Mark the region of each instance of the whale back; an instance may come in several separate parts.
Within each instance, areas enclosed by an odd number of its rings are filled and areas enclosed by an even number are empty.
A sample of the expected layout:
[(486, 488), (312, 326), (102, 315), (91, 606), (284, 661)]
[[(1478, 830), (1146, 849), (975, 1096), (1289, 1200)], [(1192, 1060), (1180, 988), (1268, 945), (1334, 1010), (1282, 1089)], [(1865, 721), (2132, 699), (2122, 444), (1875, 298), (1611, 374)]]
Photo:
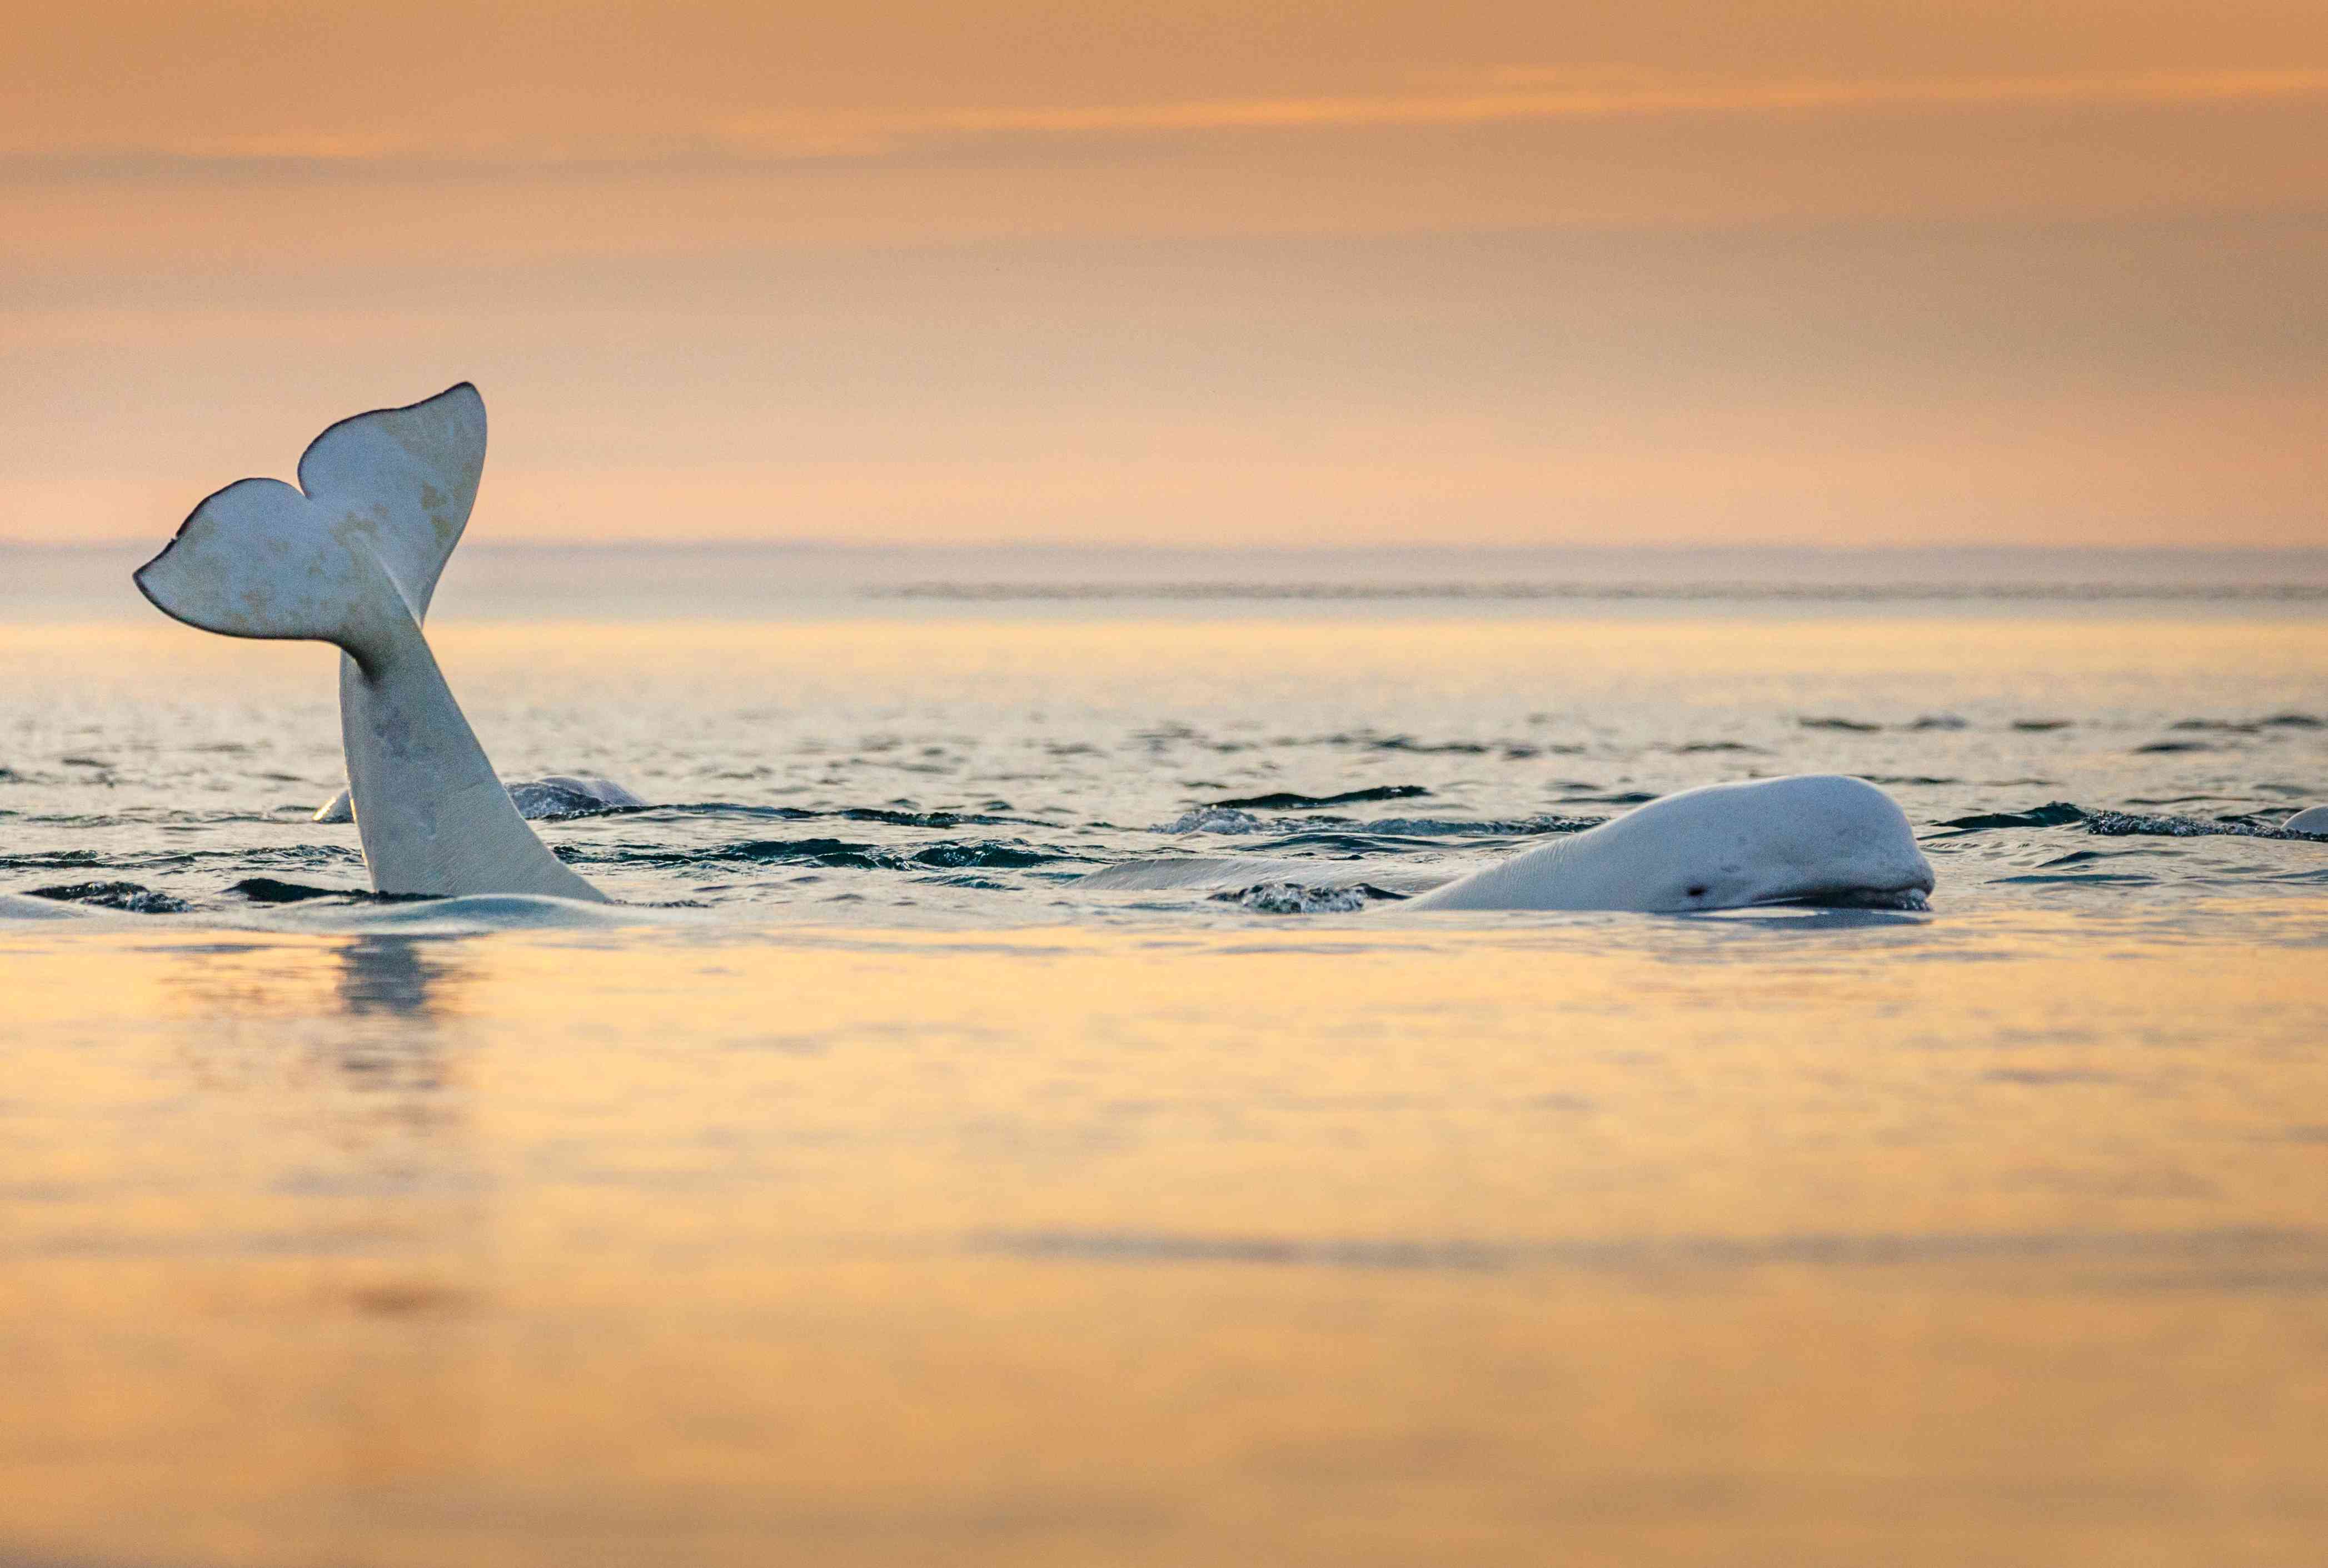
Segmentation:
[(1899, 806), (1873, 784), (1840, 775), (1801, 775), (1706, 786), (1660, 798), (1609, 822), (1479, 871), (1413, 901), (1414, 908), (1690, 911), (1780, 903), (1905, 904), (1918, 901), (1933, 885), (1932, 871)]

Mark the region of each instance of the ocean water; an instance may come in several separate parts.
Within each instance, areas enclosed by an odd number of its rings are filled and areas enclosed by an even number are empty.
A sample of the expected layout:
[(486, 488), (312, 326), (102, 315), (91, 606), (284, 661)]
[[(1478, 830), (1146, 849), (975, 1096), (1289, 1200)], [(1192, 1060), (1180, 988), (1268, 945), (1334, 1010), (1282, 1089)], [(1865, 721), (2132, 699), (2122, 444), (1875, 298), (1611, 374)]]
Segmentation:
[[(1132, 592), (1095, 567), (999, 583), (959, 565), (758, 606), (718, 583), (633, 585), (592, 619), (553, 594), (446, 595), (431, 641), (505, 779), (603, 773), (652, 803), (544, 818), (542, 837), (623, 904), (612, 910), (370, 899), (352, 829), (308, 820), (341, 784), (330, 652), (223, 641), (54, 583), (0, 615), (0, 885), (64, 916), (1, 922), (0, 1558), (99, 1563), (2311, 1563), (2328, 1517), (2328, 842), (2276, 831), (2328, 790), (2328, 616), (2264, 582), (2197, 594), (2084, 584), (1916, 596), (1866, 574), (1807, 598), (1732, 584), (1681, 594), (1397, 596), (1283, 570), (1231, 594), (1175, 568)], [(1870, 777), (1902, 803), (1938, 874), (1929, 912), (1423, 915), (1396, 897), (1683, 786), (1806, 770)], [(1084, 880), (1124, 865), (1164, 867), (1129, 889)]]

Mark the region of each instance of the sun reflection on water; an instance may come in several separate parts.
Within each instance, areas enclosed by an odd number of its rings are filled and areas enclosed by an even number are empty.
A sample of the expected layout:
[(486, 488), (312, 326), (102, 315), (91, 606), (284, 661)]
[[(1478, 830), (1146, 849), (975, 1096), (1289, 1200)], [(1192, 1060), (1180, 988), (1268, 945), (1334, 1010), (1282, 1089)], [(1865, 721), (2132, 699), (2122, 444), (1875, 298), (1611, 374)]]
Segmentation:
[(2061, 1561), (2113, 1561), (2143, 1542), (2199, 1552), (2230, 1517), (2265, 1544), (2306, 1538), (2321, 1510), (2322, 1150), (2328, 1149), (2328, 984), (2300, 950), (2317, 921), (2296, 901), (2239, 916), (2280, 919), (2297, 946), (2275, 952), (2108, 918), (2014, 915), (1820, 930), (1589, 919), (1508, 929), (529, 935), (466, 939), (80, 934), (15, 952), (0, 1321), (14, 1385), (0, 1411), (0, 1514), (14, 1548), (152, 1563), (1193, 1561), (1230, 1544), (1270, 1562), (1533, 1561), (1550, 1532), (1583, 1561), (1768, 1560), (1958, 1562), (1967, 1540), (2014, 1538)]

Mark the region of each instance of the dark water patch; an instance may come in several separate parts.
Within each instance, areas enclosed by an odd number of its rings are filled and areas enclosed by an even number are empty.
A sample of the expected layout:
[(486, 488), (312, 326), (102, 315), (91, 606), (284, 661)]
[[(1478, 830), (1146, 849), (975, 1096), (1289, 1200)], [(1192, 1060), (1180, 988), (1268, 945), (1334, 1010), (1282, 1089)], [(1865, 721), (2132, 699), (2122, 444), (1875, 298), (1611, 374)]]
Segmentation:
[(30, 889), (31, 897), (134, 913), (156, 915), (182, 913), (192, 907), (183, 899), (127, 881), (91, 881)]
[(237, 867), (272, 866), (301, 869), (362, 863), (360, 853), (352, 849), (332, 846), (300, 846), (284, 848), (117, 854), (101, 857), (93, 850), (51, 851), (0, 858), (0, 871), (81, 869), (179, 871), (224, 862)]
[(1529, 742), (1428, 741), (1410, 735), (1364, 729), (1303, 737), (1281, 736), (1267, 744), (1280, 748), (1315, 746), (1347, 747), (1381, 753), (1425, 756), (1441, 755), (1483, 756), (1501, 753), (1515, 756), (1579, 751), (1581, 747), (1536, 745)]
[(886, 865), (885, 851), (878, 846), (825, 838), (810, 838), (798, 840), (753, 840), (698, 851), (652, 850), (620, 858), (668, 865), (737, 861), (756, 864), (803, 863), (827, 867), (873, 869)]
[(2210, 743), (2184, 741), (2160, 741), (2132, 747), (2134, 755), (2164, 755), (2211, 752), (2219, 748)]
[(1298, 852), (1338, 859), (1403, 855), (1443, 850), (1443, 842), (1432, 839), (1356, 831), (1320, 831), (1293, 833), (1253, 846), (1257, 852)]
[(795, 807), (727, 802), (669, 803), (650, 806), (635, 815), (650, 820), (659, 817), (698, 817), (792, 822), (810, 820), (837, 813)]
[(2328, 728), (2328, 721), (2309, 714), (2295, 712), (2284, 712), (2256, 719), (2230, 720), (2205, 718), (2187, 718), (2170, 724), (2170, 730), (2181, 732), (2211, 732), (2240, 735), (2255, 735), (2267, 729), (2291, 729), (2315, 730)]
[(91, 850), (62, 850), (0, 857), (0, 871), (17, 870), (75, 869), (99, 867), (101, 863), (99, 856)]
[(1767, 749), (1734, 741), (1691, 741), (1669, 748), (1676, 755), (1735, 754), (1762, 756), (1769, 755)]
[(2049, 1069), (2000, 1068), (1984, 1072), (1979, 1075), (1984, 1081), (2031, 1086), (2042, 1086), (2058, 1084), (2114, 1083), (2123, 1081), (2118, 1075), (2080, 1069)]
[(1647, 803), (1660, 797), (1647, 792), (1628, 791), (1600, 793), (1584, 793), (1577, 788), (1563, 792), (1561, 804), (1578, 803), (1629, 806)]
[(896, 847), (825, 838), (755, 840), (698, 850), (671, 850), (639, 845), (603, 846), (560, 855), (577, 863), (673, 868), (737, 863), (810, 866), (831, 869), (885, 870), (985, 869), (1018, 869), (1085, 859), (1067, 852), (1038, 849), (1018, 840), (943, 842), (908, 851)]
[(1350, 822), (1352, 819), (1338, 817), (1321, 817), (1307, 819), (1265, 819), (1241, 809), (1214, 806), (1187, 812), (1171, 822), (1155, 824), (1150, 831), (1173, 834), (1204, 833), (1220, 835), (1238, 835), (1290, 830), (1306, 826)]
[(228, 894), (257, 903), (271, 905), (296, 903), (318, 898), (363, 897), (362, 890), (316, 887), (259, 877), (241, 879), (227, 887)]
[(361, 887), (327, 887), (286, 881), (269, 878), (250, 878), (236, 882), (226, 888), (227, 893), (261, 905), (288, 905), (328, 900), (353, 906), (390, 906), (446, 902), (442, 896), (427, 894), (390, 894)]
[(2088, 813), (2080, 807), (2067, 802), (2051, 802), (2025, 811), (1979, 813), (1938, 822), (1932, 826), (1956, 830), (1956, 836), (1982, 831), (2013, 828), (2060, 826), (2085, 821)]
[(1047, 825), (1019, 817), (943, 811), (918, 811), (877, 808), (846, 808), (829, 814), (846, 821), (878, 822), (889, 825), (943, 830), (966, 825)]
[[(114, 812), (82, 813), (23, 813), (22, 820), (42, 825), (96, 830), (129, 825), (145, 825), (181, 831), (225, 825), (280, 822), (279, 809), (265, 812), (191, 811), (164, 807), (131, 807)], [(290, 808), (305, 817), (308, 808)]]
[(1425, 742), (1407, 735), (1360, 735), (1328, 737), (1328, 744), (1356, 746), (1373, 751), (1417, 755), (1486, 756), (1499, 748), (1486, 743), (1458, 741)]
[(1867, 782), (1888, 786), (1944, 786), (1958, 784), (1963, 781), (1951, 777), (1923, 775), (1862, 775)]
[(1216, 806), (1192, 811), (1171, 822), (1156, 824), (1148, 831), (1178, 836), (1197, 833), (1227, 836), (1270, 834), (1313, 835), (1329, 832), (1353, 832), (1396, 838), (1505, 837), (1571, 832), (1600, 824), (1601, 818), (1538, 815), (1522, 819), (1480, 820), (1423, 818), (1393, 818), (1366, 821), (1338, 815), (1264, 818), (1242, 810)]
[(1310, 810), (1338, 805), (1422, 797), (1432, 793), (1428, 787), (1413, 784), (1397, 784), (1353, 790), (1328, 795), (1314, 795), (1295, 792), (1281, 792), (1208, 803), (1213, 807), (1230, 810)]
[(75, 755), (60, 758), (61, 765), (107, 770), (113, 768), (116, 765), (108, 760), (92, 756)]
[(1798, 727), (1807, 729), (1861, 734), (1879, 733), (1882, 727), (1877, 724), (1837, 717), (1804, 717), (1798, 719)]
[(913, 852), (907, 859), (914, 865), (950, 869), (974, 867), (992, 869), (1024, 869), (1061, 860), (1082, 859), (1059, 852), (1038, 850), (1017, 841), (939, 843)]
[(1968, 721), (1958, 716), (1951, 714), (1920, 716), (1906, 727), (1910, 732), (1958, 731), (1969, 728)]
[(1274, 915), (1298, 915), (1357, 912), (1375, 901), (1397, 900), (1406, 897), (1366, 884), (1341, 887), (1314, 886), (1281, 881), (1259, 884), (1240, 889), (1212, 894), (1211, 901), (1234, 904), (1249, 911)]
[(2152, 815), (2104, 811), (2092, 813), (2085, 820), (2088, 831), (2103, 836), (2159, 836), (2181, 838), (2226, 836), (2309, 842), (2328, 842), (2328, 835), (2291, 831), (2246, 816), (2232, 816), (2206, 819), (2175, 815)]
[(821, 809), (718, 802), (675, 803), (625, 809), (621, 814), (650, 821), (663, 817), (786, 822), (843, 821), (906, 827), (943, 830), (969, 825), (1019, 825), (1046, 828), (1054, 825), (1028, 817), (995, 814), (990, 812), (917, 811), (884, 807), (840, 807)]
[(1571, 833), (1600, 825), (1606, 818), (1541, 814), (1525, 818), (1478, 821), (1443, 819), (1381, 819), (1361, 824), (1368, 833), (1404, 837), (1507, 837)]
[(2026, 886), (2072, 885), (2111, 886), (2148, 886), (2156, 884), (2160, 878), (2147, 875), (2111, 873), (2063, 873), (2052, 875), (2028, 874), (1991, 878), (1993, 884)]
[(2046, 718), (2042, 719), (2018, 719), (2012, 721), (2011, 728), (2015, 731), (2024, 733), (2051, 733), (2068, 729), (2073, 727), (2073, 721), (2067, 719)]

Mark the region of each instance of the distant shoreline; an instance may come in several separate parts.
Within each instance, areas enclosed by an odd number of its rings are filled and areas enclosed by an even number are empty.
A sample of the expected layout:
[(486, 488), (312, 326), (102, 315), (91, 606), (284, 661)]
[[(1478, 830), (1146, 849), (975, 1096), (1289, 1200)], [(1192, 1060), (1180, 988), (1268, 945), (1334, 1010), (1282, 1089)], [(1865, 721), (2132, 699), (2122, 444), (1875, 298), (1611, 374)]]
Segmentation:
[[(1897, 613), (2175, 613), (2315, 616), (2328, 607), (2328, 549), (2125, 549), (2033, 548), (1830, 549), (1740, 548), (1197, 549), (1159, 547), (951, 547), (807, 543), (538, 543), (466, 541), (447, 570), (435, 612), (440, 620), (744, 620), (890, 615), (1394, 614), (1818, 614), (1863, 608)], [(148, 614), (127, 577), (163, 540), (0, 546), (0, 623), (129, 619)]]

